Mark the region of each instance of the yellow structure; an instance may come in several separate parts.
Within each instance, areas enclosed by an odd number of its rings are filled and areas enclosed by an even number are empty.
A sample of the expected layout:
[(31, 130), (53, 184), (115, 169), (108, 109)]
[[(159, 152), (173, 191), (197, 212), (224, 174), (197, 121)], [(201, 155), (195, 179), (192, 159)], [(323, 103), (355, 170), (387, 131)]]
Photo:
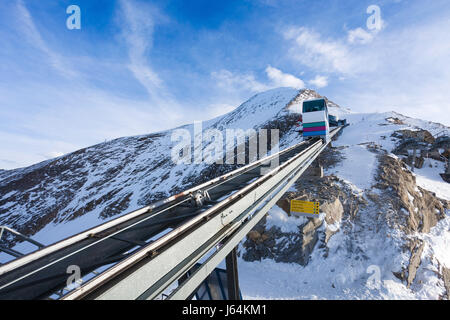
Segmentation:
[(319, 215), (319, 209), (320, 205), (319, 202), (313, 202), (298, 200), (291, 200), (290, 207), (290, 211), (292, 215), (299, 216), (304, 216), (308, 217), (317, 218)]

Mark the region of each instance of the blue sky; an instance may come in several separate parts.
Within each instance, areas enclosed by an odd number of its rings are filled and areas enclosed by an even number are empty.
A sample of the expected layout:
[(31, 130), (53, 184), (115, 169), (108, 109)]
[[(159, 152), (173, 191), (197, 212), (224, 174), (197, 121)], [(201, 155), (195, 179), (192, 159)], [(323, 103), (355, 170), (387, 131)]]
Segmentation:
[[(421, 1), (365, 1), (237, 0), (217, 1), (71, 0), (67, 1), (1, 0), (0, 8), (0, 168), (7, 169), (25, 166), (107, 140), (123, 136), (143, 134), (166, 129), (197, 120), (206, 120), (230, 111), (256, 93), (279, 86), (305, 87), (314, 89), (338, 103), (358, 112), (378, 112), (394, 110), (406, 115), (450, 125), (450, 5), (447, 0)], [(68, 5), (78, 5), (81, 10), (81, 30), (69, 30), (66, 26)], [(366, 12), (370, 5), (379, 6), (381, 15), (380, 29), (369, 30), (365, 21), (372, 15)]]

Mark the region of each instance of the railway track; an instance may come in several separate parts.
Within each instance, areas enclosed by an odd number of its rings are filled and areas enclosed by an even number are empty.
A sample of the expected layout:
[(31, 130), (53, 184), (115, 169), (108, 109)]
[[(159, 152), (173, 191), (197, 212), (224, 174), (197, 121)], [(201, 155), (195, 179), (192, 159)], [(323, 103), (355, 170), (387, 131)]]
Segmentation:
[[(0, 266), (0, 299), (156, 299), (166, 292), (170, 299), (186, 299), (193, 291), (254, 226), (283, 194), (301, 175), (327, 145), (322, 140), (314, 139), (298, 144), (178, 194), (132, 212)], [(77, 266), (82, 271), (83, 285), (67, 291), (68, 266)], [(202, 260), (202, 264), (189, 278), (168, 293), (169, 288), (197, 263)], [(277, 156), (279, 160), (279, 166), (262, 176), (261, 172)], [(342, 128), (338, 127), (329, 134), (333, 136)]]

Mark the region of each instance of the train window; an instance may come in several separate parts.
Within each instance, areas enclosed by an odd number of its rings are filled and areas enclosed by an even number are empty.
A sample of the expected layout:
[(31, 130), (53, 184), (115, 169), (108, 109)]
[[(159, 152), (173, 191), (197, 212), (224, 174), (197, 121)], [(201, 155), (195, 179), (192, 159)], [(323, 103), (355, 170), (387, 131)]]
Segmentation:
[(312, 101), (304, 101), (303, 104), (303, 113), (312, 112), (322, 111), (325, 110), (325, 101), (323, 100), (314, 100)]

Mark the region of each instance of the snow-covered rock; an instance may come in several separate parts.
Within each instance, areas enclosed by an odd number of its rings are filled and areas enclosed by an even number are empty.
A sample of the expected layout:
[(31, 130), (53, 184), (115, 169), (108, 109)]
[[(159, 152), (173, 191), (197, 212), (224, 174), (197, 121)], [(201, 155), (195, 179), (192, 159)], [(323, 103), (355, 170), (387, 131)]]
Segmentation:
[[(240, 262), (241, 287), (246, 298), (275, 299), (440, 299), (450, 297), (448, 272), (450, 255), (449, 245), (450, 233), (448, 226), (450, 222), (450, 185), (442, 180), (438, 173), (444, 172), (444, 163), (430, 158), (425, 158), (423, 167), (412, 172), (410, 167), (405, 162), (407, 157), (391, 154), (402, 141), (400, 131), (426, 131), (432, 136), (446, 128), (442, 125), (409, 118), (393, 112), (372, 114), (347, 113), (346, 118), (350, 124), (332, 144), (332, 148), (323, 153), (318, 160), (324, 167), (324, 178), (303, 176), (297, 183), (269, 213), (268, 217), (257, 226), (259, 234), (266, 234), (265, 247), (249, 238), (241, 245), (242, 258)], [(292, 198), (321, 202), (321, 222), (314, 222), (314, 250), (304, 251), (302, 235), (311, 231), (311, 221), (290, 221), (287, 203)], [(335, 201), (341, 202), (344, 210), (342, 220), (332, 224), (327, 211)], [(263, 281), (256, 281), (259, 274), (265, 274)], [(432, 150), (431, 139), (428, 145)]]

